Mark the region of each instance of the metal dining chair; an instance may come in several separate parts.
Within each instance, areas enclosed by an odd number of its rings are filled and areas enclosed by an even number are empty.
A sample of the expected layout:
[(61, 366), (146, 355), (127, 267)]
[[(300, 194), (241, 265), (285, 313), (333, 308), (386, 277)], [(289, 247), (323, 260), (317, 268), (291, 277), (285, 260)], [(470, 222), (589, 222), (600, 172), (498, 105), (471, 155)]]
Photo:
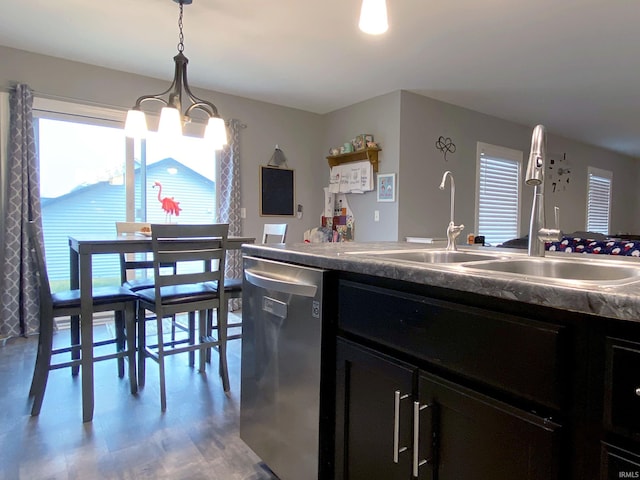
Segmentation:
[[(27, 222), (26, 227), (29, 241), (30, 257), (35, 267), (39, 294), (40, 314), (40, 329), (36, 360), (29, 395), (33, 400), (31, 415), (36, 416), (40, 413), (50, 370), (68, 367), (78, 367), (82, 364), (80, 358), (82, 349), (80, 343), (72, 341), (67, 346), (53, 348), (53, 340), (55, 325), (55, 318), (65, 316), (80, 316), (80, 290), (70, 290), (52, 293), (50, 287), (40, 236), (34, 222)], [(135, 305), (138, 298), (131, 291), (122, 287), (101, 287), (93, 289), (93, 310), (97, 312), (114, 311), (116, 338), (93, 342), (93, 349), (110, 344), (116, 344), (116, 352), (108, 354), (94, 355), (93, 362), (118, 358), (120, 378), (124, 376), (124, 359), (128, 359), (128, 375), (132, 395), (137, 392), (135, 352)], [(75, 353), (70, 361), (53, 362), (54, 355)]]
[[(224, 288), (215, 290), (213, 284), (224, 285), (224, 273), (228, 224), (183, 225), (167, 224), (152, 224), (152, 244), (155, 284), (154, 288), (137, 291), (138, 301), (138, 354), (139, 386), (145, 385), (146, 359), (151, 358), (159, 364), (159, 373), (161, 410), (166, 411), (165, 356), (188, 352), (190, 366), (194, 365), (195, 350), (199, 352), (199, 370), (204, 373), (207, 352), (215, 348), (219, 354), (219, 371), (225, 393), (230, 390), (226, 353), (226, 329), (221, 327), (218, 338), (213, 338), (207, 312), (215, 309), (218, 313), (217, 324), (224, 328), (227, 317), (219, 313), (227, 300)], [(178, 314), (188, 314), (188, 336), (186, 344), (164, 341), (163, 319)], [(147, 345), (145, 311), (155, 313), (157, 344)], [(176, 263), (176, 274), (168, 273), (161, 268), (165, 263)], [(196, 311), (198, 315), (198, 330), (195, 326)]]

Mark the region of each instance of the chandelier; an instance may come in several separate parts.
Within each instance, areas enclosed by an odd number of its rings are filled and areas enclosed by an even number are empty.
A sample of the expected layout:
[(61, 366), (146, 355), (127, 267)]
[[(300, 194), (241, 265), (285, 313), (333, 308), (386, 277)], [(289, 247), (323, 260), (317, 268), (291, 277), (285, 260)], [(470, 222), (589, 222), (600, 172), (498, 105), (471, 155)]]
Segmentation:
[[(166, 91), (158, 94), (144, 95), (138, 98), (133, 108), (128, 111), (125, 124), (125, 133), (127, 137), (145, 138), (148, 131), (145, 113), (141, 109), (142, 103), (152, 100), (158, 101), (165, 104), (161, 111), (158, 132), (162, 138), (175, 139), (182, 135), (184, 125), (191, 122), (191, 113), (195, 110), (200, 110), (209, 117), (204, 136), (206, 140), (211, 142), (216, 149), (221, 149), (227, 142), (226, 128), (223, 120), (219, 115), (216, 107), (213, 103), (197, 98), (191, 91), (187, 79), (187, 70), (188, 58), (183, 54), (184, 48), (183, 21), (183, 6), (191, 4), (193, 0), (172, 0), (179, 4), (179, 18), (178, 22), (179, 32), (178, 54), (174, 56), (175, 72), (172, 84)], [(190, 105), (183, 104), (183, 92), (186, 97)], [(182, 107), (186, 107), (183, 114)], [(163, 98), (168, 95), (167, 99)]]

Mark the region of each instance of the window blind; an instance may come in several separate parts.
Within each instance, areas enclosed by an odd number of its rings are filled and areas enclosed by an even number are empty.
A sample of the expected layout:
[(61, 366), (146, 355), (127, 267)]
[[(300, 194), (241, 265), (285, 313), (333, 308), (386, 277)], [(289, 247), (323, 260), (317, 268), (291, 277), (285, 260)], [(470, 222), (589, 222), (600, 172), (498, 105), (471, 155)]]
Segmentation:
[(485, 236), (485, 241), (493, 246), (518, 237), (520, 162), (484, 154), (480, 157), (479, 170), (478, 217), (478, 234)]
[(594, 169), (590, 167), (588, 175), (587, 223), (586, 227), (587, 231), (605, 234), (609, 233), (610, 210), (612, 179), (612, 173), (607, 171)]

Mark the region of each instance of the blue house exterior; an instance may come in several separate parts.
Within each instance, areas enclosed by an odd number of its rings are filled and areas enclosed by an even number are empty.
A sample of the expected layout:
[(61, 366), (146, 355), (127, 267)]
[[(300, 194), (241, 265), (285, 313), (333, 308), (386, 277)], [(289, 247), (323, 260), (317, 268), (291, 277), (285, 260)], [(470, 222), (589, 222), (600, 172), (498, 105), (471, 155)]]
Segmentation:
[[(69, 279), (69, 259), (68, 236), (76, 234), (89, 234), (107, 237), (115, 233), (115, 221), (126, 221), (125, 186), (123, 181), (117, 182), (112, 180), (85, 186), (80, 186), (65, 195), (50, 199), (42, 199), (42, 216), (46, 258), (48, 272), (54, 290), (58, 284), (54, 281)], [(213, 222), (215, 218), (215, 182), (203, 176), (172, 158), (167, 158), (146, 167), (146, 217), (136, 214), (137, 221), (146, 221), (152, 223), (166, 223), (168, 219), (158, 199), (159, 189), (152, 187), (156, 181), (162, 184), (162, 197), (172, 197), (178, 202), (181, 209), (179, 216), (171, 217), (171, 222), (188, 224)], [(93, 258), (93, 278), (113, 279), (113, 282), (119, 282), (119, 259), (117, 255), (98, 255)], [(140, 169), (135, 169), (136, 207), (141, 206)], [(68, 288), (68, 284), (61, 288)]]

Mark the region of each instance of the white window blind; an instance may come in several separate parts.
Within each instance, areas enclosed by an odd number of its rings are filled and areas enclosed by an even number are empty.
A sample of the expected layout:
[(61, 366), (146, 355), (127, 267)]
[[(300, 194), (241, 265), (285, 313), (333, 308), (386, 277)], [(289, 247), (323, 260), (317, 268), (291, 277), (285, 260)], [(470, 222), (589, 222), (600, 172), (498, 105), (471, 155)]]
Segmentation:
[(586, 227), (587, 231), (605, 234), (609, 233), (610, 212), (612, 185), (612, 172), (591, 167), (588, 167), (588, 187), (587, 210), (587, 223)]
[(519, 237), (520, 185), (520, 172), (522, 160), (522, 152), (484, 144), (479, 144), (478, 153), (478, 181), (476, 234), (485, 236), (485, 242), (494, 245)]

